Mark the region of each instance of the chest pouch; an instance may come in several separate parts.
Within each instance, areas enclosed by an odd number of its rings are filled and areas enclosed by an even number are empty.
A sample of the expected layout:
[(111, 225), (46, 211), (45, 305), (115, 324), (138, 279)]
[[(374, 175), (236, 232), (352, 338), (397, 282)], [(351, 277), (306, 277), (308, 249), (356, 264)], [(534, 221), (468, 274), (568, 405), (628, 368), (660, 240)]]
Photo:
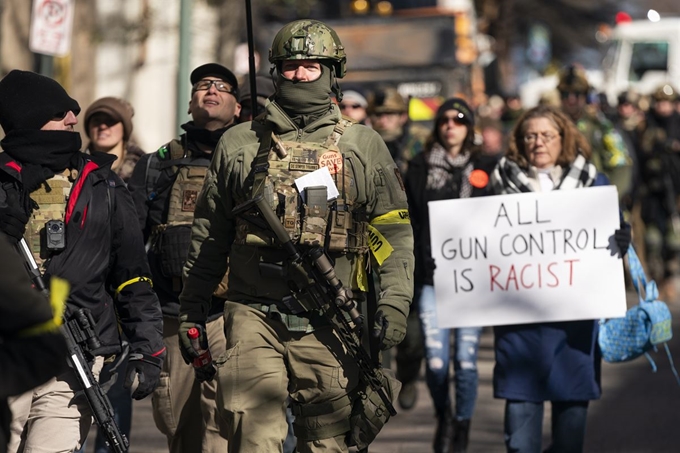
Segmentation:
[[(357, 251), (366, 245), (366, 227), (353, 210), (358, 195), (352, 166), (337, 146), (341, 134), (335, 130), (324, 143), (306, 142), (283, 142), (273, 133), (272, 139), (262, 144), (253, 165), (255, 173), (252, 194), (252, 198), (262, 194), (275, 212), (294, 243), (309, 246), (319, 246), (331, 252)], [(301, 195), (294, 184), (297, 179), (321, 168), (327, 167), (340, 196), (330, 202), (327, 198), (328, 190), (327, 186), (312, 186), (305, 188)], [(267, 234), (250, 225), (242, 225), (238, 233), (247, 245), (260, 246), (272, 244), (267, 238)]]
[(170, 278), (180, 278), (186, 260), (191, 241), (191, 228), (198, 195), (202, 188), (207, 171), (207, 166), (183, 166), (176, 172), (176, 178), (172, 186), (169, 199), (167, 222), (157, 226), (153, 230), (154, 237), (152, 242), (154, 251), (160, 258), (161, 270), (164, 276)]

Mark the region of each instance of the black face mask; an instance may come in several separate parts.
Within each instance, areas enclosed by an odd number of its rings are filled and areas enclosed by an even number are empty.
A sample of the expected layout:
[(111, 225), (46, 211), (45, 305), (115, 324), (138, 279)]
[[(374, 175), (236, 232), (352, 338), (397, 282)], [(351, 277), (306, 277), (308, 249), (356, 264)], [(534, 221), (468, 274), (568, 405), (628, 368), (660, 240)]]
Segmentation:
[(193, 142), (208, 146), (213, 149), (215, 149), (221, 137), (227, 129), (233, 126), (233, 124), (217, 130), (209, 130), (195, 126), (194, 122), (191, 121), (181, 125), (181, 128), (187, 132), (187, 137), (190, 142)]
[(30, 193), (51, 177), (66, 170), (71, 164), (72, 159), (77, 156), (82, 145), (80, 134), (76, 132), (68, 131), (36, 130), (24, 129), (20, 130), (12, 130), (0, 143), (4, 151), (23, 166), (22, 175), (22, 180), (25, 187)]
[(321, 74), (319, 78), (313, 81), (306, 82), (298, 81), (293, 81), (282, 76), (279, 69), (277, 79), (277, 88), (275, 97), (276, 103), (292, 118), (301, 117), (317, 117), (326, 113), (331, 107), (331, 96), (332, 72), (330, 68), (321, 63)]

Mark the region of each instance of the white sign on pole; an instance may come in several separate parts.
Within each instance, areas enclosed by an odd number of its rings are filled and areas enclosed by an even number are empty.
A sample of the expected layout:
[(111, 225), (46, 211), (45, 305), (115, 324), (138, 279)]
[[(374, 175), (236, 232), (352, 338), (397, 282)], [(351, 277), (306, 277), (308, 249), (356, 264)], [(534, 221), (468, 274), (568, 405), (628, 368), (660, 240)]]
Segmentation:
[(573, 190), (529, 193), (429, 202), (432, 255), (436, 264), (434, 280), (437, 303), (438, 326), (443, 328), (501, 325), (620, 317), (625, 315), (626, 303), (623, 269), (612, 234), (620, 225), (616, 187), (606, 186)]
[(29, 43), (29, 47), (32, 52), (46, 55), (61, 56), (68, 54), (70, 50), (75, 0), (34, 0), (32, 12)]

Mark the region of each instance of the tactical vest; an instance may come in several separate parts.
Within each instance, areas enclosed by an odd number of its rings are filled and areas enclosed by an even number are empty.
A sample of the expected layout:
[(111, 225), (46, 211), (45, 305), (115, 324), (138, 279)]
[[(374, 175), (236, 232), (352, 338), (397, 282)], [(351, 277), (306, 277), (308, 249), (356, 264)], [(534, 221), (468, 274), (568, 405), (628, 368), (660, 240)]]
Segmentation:
[[(294, 243), (305, 246), (319, 246), (330, 252), (365, 254), (368, 250), (367, 218), (365, 214), (355, 210), (357, 187), (353, 172), (346, 156), (341, 153), (338, 143), (345, 130), (352, 125), (351, 121), (343, 119), (338, 122), (329, 136), (323, 143), (283, 141), (273, 132), (262, 141), (253, 165), (251, 198), (263, 195), (278, 217)], [(276, 246), (269, 232), (261, 229), (238, 216), (235, 243), (269, 247)], [(296, 187), (296, 180), (323, 167), (327, 168), (339, 193), (336, 199), (327, 200), (327, 188), (319, 186), (309, 187), (300, 193)]]
[[(171, 185), (168, 203), (168, 213), (165, 223), (157, 225), (152, 228), (151, 245), (154, 251), (160, 257), (161, 270), (164, 276), (173, 279), (173, 290), (179, 291), (183, 267), (186, 261), (191, 241), (191, 228), (193, 221), (197, 198), (202, 188), (211, 161), (206, 157), (191, 158), (179, 141), (174, 140), (157, 151), (161, 159), (156, 168), (150, 165), (147, 171), (147, 192), (151, 196), (163, 190), (155, 186), (160, 172), (165, 171), (171, 173)], [(227, 277), (226, 275), (215, 293), (216, 296), (223, 296), (226, 290)]]
[(46, 181), (50, 189), (49, 192), (44, 184), (30, 195), (33, 200), (38, 204), (38, 208), (34, 209), (26, 228), (25, 237), (37, 264), (40, 269), (48, 257), (45, 245), (45, 225), (48, 220), (59, 220), (64, 221), (66, 208), (75, 177), (68, 171), (55, 176)]

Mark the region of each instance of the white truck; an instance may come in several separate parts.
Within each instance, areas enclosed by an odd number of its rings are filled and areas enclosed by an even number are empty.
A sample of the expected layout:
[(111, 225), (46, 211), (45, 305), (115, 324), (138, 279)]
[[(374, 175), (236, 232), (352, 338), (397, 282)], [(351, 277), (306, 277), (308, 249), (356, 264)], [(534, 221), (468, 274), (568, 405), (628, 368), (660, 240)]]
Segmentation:
[(618, 94), (626, 90), (634, 89), (640, 94), (649, 94), (664, 83), (668, 83), (680, 90), (680, 17), (678, 18), (664, 18), (656, 22), (646, 20), (634, 21), (617, 25), (612, 31), (611, 40), (611, 45), (603, 62), (604, 76), (604, 82), (603, 86), (608, 100), (611, 105), (616, 105)]

